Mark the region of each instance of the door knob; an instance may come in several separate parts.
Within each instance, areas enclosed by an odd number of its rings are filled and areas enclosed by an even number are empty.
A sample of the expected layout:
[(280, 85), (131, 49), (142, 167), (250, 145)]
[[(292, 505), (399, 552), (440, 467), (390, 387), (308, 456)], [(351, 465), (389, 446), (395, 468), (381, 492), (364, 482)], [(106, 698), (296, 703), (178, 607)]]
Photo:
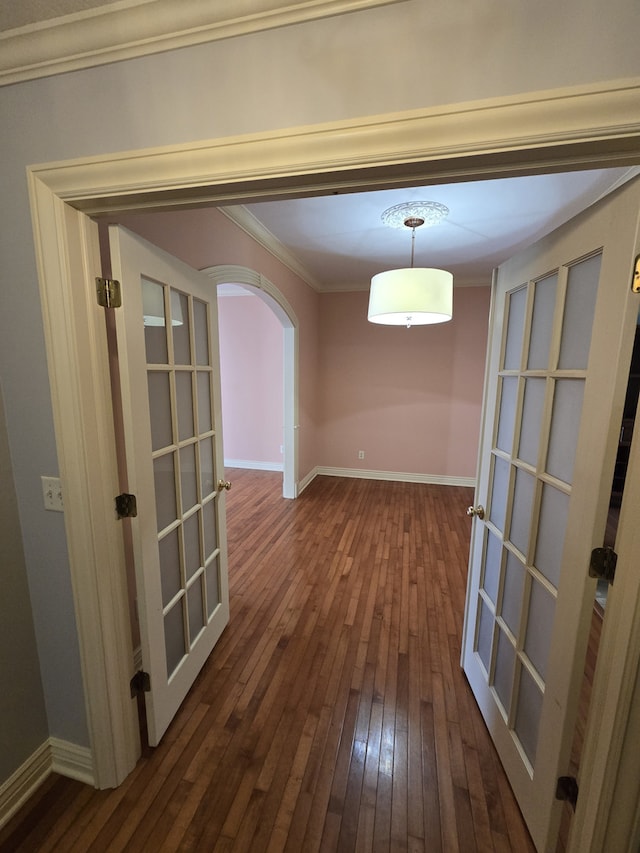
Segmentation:
[(472, 506), (468, 507), (466, 512), (467, 516), (472, 517), (476, 517), (482, 520), (485, 515), (485, 511), (483, 506), (480, 505), (476, 507)]
[(218, 482), (218, 491), (229, 490), (230, 490), (232, 484), (230, 481), (226, 481), (222, 479), (221, 478)]

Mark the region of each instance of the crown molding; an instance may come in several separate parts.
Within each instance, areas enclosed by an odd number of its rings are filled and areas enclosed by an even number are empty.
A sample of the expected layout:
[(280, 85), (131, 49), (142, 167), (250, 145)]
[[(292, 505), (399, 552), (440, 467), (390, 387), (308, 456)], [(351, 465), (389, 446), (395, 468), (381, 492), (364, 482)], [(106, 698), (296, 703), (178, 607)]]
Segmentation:
[(296, 0), (286, 3), (281, 0), (216, 0), (212, 3), (204, 3), (200, 0), (122, 0), (97, 8), (13, 29), (0, 33), (0, 85), (6, 85), (203, 43), (321, 19), (405, 1), (401, 0)]
[(245, 207), (241, 205), (233, 205), (219, 208), (221, 212), (313, 289), (318, 292), (322, 292), (325, 288), (315, 277), (311, 275), (294, 255)]

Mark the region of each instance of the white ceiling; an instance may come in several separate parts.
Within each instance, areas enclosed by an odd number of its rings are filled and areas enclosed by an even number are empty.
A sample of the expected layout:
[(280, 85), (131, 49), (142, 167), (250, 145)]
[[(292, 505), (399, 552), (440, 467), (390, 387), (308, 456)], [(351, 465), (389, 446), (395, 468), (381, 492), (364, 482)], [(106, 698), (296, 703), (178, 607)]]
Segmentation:
[(430, 200), (445, 204), (450, 210), (448, 217), (436, 226), (417, 229), (415, 240), (415, 265), (441, 267), (452, 271), (457, 286), (485, 285), (490, 283), (492, 270), (503, 261), (574, 216), (634, 174), (638, 170), (610, 169), (450, 184), (248, 204), (246, 208), (301, 266), (305, 279), (319, 291), (367, 290), (372, 275), (385, 269), (410, 265), (411, 230), (386, 227), (381, 221), (382, 212), (393, 205), (414, 200)]

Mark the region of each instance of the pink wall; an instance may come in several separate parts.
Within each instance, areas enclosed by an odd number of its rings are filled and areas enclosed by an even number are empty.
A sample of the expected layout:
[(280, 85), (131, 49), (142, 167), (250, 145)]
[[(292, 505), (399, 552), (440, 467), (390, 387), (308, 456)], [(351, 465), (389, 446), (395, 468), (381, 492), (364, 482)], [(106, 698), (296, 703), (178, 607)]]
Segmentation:
[(261, 299), (255, 296), (237, 295), (225, 295), (218, 298), (224, 453), (226, 460), (237, 460), (281, 465), (283, 459), (280, 448), (283, 443), (283, 330), (281, 322)]
[[(450, 323), (410, 328), (373, 325), (366, 320), (368, 296), (365, 292), (323, 294), (321, 300), (320, 350), (322, 355), (320, 376), (321, 442), (320, 464), (324, 466), (446, 476), (475, 477), (483, 383), (490, 293), (490, 287), (454, 289), (454, 318)], [(365, 450), (365, 460), (358, 460), (358, 450)]]

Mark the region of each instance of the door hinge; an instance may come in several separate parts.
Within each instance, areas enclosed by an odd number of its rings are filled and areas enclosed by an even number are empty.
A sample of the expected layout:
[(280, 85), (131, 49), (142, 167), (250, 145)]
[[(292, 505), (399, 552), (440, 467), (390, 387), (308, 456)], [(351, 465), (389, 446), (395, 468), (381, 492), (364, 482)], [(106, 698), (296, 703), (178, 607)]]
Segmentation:
[(131, 697), (133, 698), (145, 692), (150, 692), (150, 677), (148, 673), (142, 670), (140, 670), (135, 673), (130, 682)]
[(137, 517), (137, 503), (135, 495), (123, 493), (115, 497), (115, 506), (118, 519), (121, 519), (129, 517)]
[(636, 293), (640, 293), (640, 255), (638, 255), (635, 260), (633, 271), (632, 280), (632, 292)]
[(576, 778), (571, 776), (562, 776), (558, 778), (555, 798), (559, 800), (566, 801), (571, 805), (575, 812), (579, 790)]
[(607, 581), (609, 584), (613, 584), (614, 580), (617, 560), (617, 554), (610, 546), (600, 548), (596, 548), (592, 550), (589, 568), (589, 576)]
[(121, 285), (119, 281), (100, 277), (96, 277), (95, 282), (96, 282), (97, 302), (101, 307), (110, 308), (114, 308), (121, 307), (122, 303), (121, 290)]

